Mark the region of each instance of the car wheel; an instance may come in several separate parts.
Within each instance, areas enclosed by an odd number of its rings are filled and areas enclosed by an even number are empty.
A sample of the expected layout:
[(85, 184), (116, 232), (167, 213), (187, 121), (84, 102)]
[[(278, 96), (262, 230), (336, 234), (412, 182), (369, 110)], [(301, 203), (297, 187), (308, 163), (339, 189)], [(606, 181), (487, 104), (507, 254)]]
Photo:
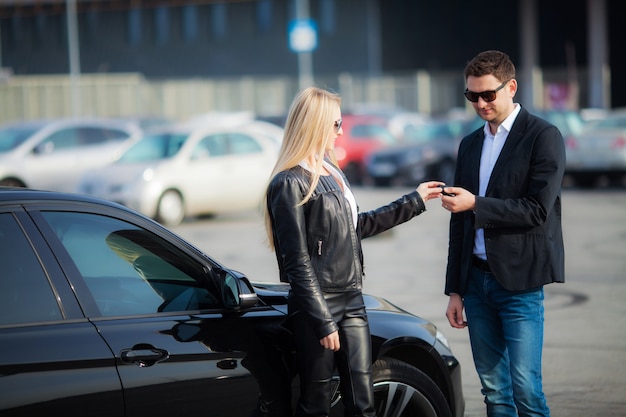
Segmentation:
[(388, 187), (390, 186), (392, 181), (391, 178), (387, 177), (375, 177), (373, 181), (375, 186), (378, 187)]
[(181, 223), (185, 216), (185, 211), (182, 196), (177, 191), (169, 190), (164, 192), (159, 200), (158, 204), (156, 220), (169, 227), (175, 226)]
[(25, 187), (25, 185), (20, 181), (16, 179), (12, 178), (6, 178), (1, 180), (0, 181), (0, 186), (13, 187)]
[(424, 373), (415, 367), (396, 359), (390, 358), (384, 358), (376, 361), (373, 366), (373, 377), (376, 412), (378, 417), (412, 417), (416, 416), (427, 417), (452, 417), (451, 411), (445, 397), (437, 385)]
[(575, 174), (577, 175), (573, 175), (574, 179), (574, 184), (579, 187), (584, 188), (593, 188), (597, 183), (598, 179), (596, 175), (590, 174)]

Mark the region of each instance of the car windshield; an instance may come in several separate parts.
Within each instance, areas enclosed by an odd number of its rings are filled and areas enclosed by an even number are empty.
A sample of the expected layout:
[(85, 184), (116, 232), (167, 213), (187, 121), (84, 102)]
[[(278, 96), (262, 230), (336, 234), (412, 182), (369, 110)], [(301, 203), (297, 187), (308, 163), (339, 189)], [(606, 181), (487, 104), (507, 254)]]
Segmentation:
[(163, 133), (161, 134), (153, 134), (145, 136), (131, 147), (120, 157), (119, 162), (123, 163), (142, 162), (170, 158), (177, 154), (188, 137), (186, 134)]
[(395, 138), (385, 127), (374, 124), (357, 124), (352, 127), (351, 132), (351, 136), (355, 139), (368, 139), (375, 138), (384, 143), (391, 144), (395, 142)]
[(22, 127), (7, 127), (0, 130), (0, 153), (8, 152), (22, 144), (25, 140), (36, 132), (39, 128), (32, 126), (26, 126)]

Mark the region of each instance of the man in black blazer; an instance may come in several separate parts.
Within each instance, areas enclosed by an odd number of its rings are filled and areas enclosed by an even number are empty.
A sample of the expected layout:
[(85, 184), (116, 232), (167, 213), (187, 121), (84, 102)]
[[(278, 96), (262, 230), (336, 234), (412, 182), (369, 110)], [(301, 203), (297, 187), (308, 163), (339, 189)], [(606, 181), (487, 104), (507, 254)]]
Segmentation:
[(479, 116), (486, 121), (485, 126), (465, 137), (459, 147), (454, 187), (446, 187), (441, 205), (451, 213), (445, 293), (450, 297), (446, 315), (452, 327), (461, 328), (468, 326), (475, 366), (480, 378), (488, 416), (550, 416), (542, 387), (541, 362), (543, 342), (543, 285), (555, 282), (564, 282), (564, 251), (561, 224), (561, 185), (564, 171), (565, 151), (562, 135), (556, 127), (530, 113), (513, 101), (518, 87), (515, 77), (515, 67), (506, 54), (498, 51), (485, 51), (473, 58), (465, 68), (466, 89), (465, 94)]

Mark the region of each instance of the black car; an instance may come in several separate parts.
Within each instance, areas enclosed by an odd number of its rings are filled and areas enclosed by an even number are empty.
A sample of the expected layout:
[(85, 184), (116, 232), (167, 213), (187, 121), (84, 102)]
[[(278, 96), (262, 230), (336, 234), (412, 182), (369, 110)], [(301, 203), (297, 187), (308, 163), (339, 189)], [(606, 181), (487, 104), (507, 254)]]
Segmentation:
[[(286, 311), (286, 285), (270, 283), (252, 284), (243, 274), (229, 269), (152, 220), (122, 206), (84, 196), (0, 187), (0, 416), (8, 416), (166, 416), (216, 416), (220, 417), (283, 416), (298, 396), (298, 379), (294, 372), (291, 334), (282, 326)], [(366, 296), (373, 344), (375, 394), (378, 416), (462, 416), (464, 411), (460, 366), (435, 326), (377, 297)], [(333, 416), (341, 415), (340, 391), (334, 394)]]
[(413, 186), (425, 180), (439, 180), (451, 185), (453, 184), (458, 146), (462, 138), (485, 123), (480, 119), (476, 118), (471, 120), (433, 120), (414, 127), (405, 132), (404, 140), (397, 144), (371, 152), (366, 159), (366, 175), (375, 186), (403, 185)]

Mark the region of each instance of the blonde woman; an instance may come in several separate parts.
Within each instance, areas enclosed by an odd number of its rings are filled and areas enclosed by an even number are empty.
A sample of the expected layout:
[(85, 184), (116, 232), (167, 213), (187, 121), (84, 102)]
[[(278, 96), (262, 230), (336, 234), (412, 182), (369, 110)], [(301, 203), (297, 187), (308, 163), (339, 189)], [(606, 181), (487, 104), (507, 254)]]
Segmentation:
[(344, 175), (338, 167), (333, 151), (335, 140), (343, 132), (339, 96), (326, 90), (310, 87), (299, 92), (292, 104), (286, 121), (284, 139), (266, 194), (266, 224), (269, 242), (276, 254), (281, 281), (290, 283), (287, 324), (295, 339), (297, 368), (302, 388), (294, 416), (327, 416), (330, 408), (330, 381), (336, 365), (341, 379), (341, 392), (347, 416), (375, 416), (371, 371), (371, 340), (362, 292), (364, 272), (361, 239), (375, 235), (413, 218), (426, 210), (424, 202), (441, 196), (440, 181), (421, 183), (416, 190), (385, 206), (368, 212), (359, 213), (354, 196)]

